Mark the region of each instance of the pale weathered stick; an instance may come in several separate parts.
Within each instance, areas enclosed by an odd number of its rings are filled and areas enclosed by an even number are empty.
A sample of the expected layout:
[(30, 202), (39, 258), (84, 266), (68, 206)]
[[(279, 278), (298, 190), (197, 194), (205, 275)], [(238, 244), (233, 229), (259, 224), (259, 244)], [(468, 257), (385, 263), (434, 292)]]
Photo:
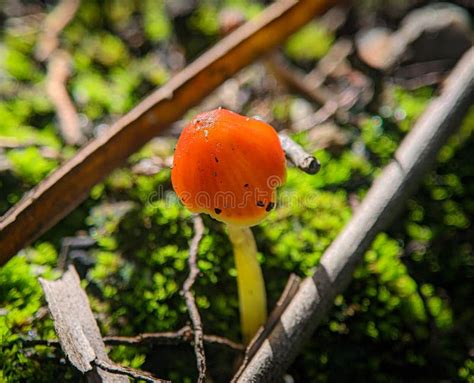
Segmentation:
[(229, 35), (119, 120), (103, 135), (91, 142), (79, 151), (76, 155), (38, 185), (0, 219), (0, 266), (5, 263), (22, 248), (30, 243), (64, 217), (86, 198), (92, 186), (103, 180), (112, 170), (123, 164), (126, 159), (153, 137), (161, 132), (173, 122), (177, 120), (192, 106), (196, 104), (223, 82), (260, 56), (280, 43), (299, 28), (329, 7), (334, 0), (281, 0), (269, 7), (257, 18), (247, 23)]
[(96, 368), (93, 363), (97, 358), (110, 362), (96, 322), (91, 311), (85, 291), (81, 288), (79, 276), (72, 265), (61, 279), (56, 281), (49, 281), (40, 278), (40, 282), (46, 297), (50, 311), (54, 321), (54, 326), (62, 348), (68, 359), (78, 370), (87, 375), (87, 382), (109, 382), (124, 383), (129, 380), (122, 376), (117, 376)]
[(437, 153), (460, 124), (474, 97), (474, 48), (471, 48), (463, 57), (448, 78), (441, 95), (433, 101), (397, 150), (393, 160), (376, 180), (354, 216), (324, 254), (314, 275), (304, 280), (295, 296), (281, 316), (279, 322), (247, 365), (234, 377), (233, 382), (276, 382), (292, 361), (298, 352), (304, 340), (309, 339), (311, 334), (327, 314), (336, 295), (342, 293), (350, 281), (355, 267), (378, 233), (387, 228), (394, 219), (398, 211), (435, 161)]
[(53, 11), (46, 16), (43, 26), (43, 30), (38, 39), (35, 55), (38, 60), (45, 61), (49, 56), (59, 45), (59, 35), (62, 31), (73, 19), (80, 5), (80, 0), (61, 0), (58, 4), (53, 10)]
[[(119, 366), (113, 363), (109, 358), (97, 324), (92, 313), (86, 293), (80, 285), (80, 279), (74, 267), (70, 266), (60, 280), (50, 281), (40, 278), (40, 282), (46, 297), (49, 309), (53, 318), (55, 330), (62, 348), (71, 364), (86, 376), (87, 382), (120, 383), (130, 382), (127, 376), (153, 383), (164, 383), (168, 381), (156, 378), (147, 373)], [(53, 345), (55, 342), (48, 342), (47, 345)]]
[(67, 90), (66, 84), (70, 74), (71, 58), (67, 52), (61, 50), (57, 50), (50, 55), (48, 62), (48, 72), (46, 84), (46, 89), (49, 97), (55, 108), (60, 132), (65, 142), (70, 145), (78, 145), (84, 143), (85, 138), (81, 131), (79, 118), (74, 104), (71, 99)]
[(313, 156), (306, 152), (302, 147), (292, 140), (289, 136), (284, 133), (279, 133), (280, 142), (285, 153), (287, 158), (297, 167), (301, 170), (309, 174), (316, 174), (320, 169), (320, 164), (318, 160)]
[[(283, 151), (285, 152), (286, 158), (290, 160), (292, 164), (301, 170), (309, 174), (317, 174), (320, 168), (320, 164), (318, 160), (312, 155), (305, 151), (303, 147), (298, 144), (290, 137), (284, 132), (281, 132), (278, 134)], [(181, 126), (174, 126), (166, 132), (174, 137), (179, 137), (181, 130)], [(257, 116), (252, 117), (264, 121), (264, 120)], [(158, 165), (154, 167), (159, 169)], [(0, 145), (1, 147), (1, 140)]]

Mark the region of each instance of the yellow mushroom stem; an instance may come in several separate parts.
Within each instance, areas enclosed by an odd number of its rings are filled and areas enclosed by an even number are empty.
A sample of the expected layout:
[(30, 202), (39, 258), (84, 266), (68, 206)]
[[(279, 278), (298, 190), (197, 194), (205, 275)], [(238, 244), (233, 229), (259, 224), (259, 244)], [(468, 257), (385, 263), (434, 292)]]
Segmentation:
[(228, 235), (233, 246), (234, 256), (237, 272), (238, 293), (239, 299), (241, 327), (245, 344), (250, 342), (260, 327), (265, 323), (267, 318), (266, 301), (266, 297), (264, 281), (260, 265), (257, 259), (257, 249), (254, 237), (250, 228), (231, 225), (228, 225)]

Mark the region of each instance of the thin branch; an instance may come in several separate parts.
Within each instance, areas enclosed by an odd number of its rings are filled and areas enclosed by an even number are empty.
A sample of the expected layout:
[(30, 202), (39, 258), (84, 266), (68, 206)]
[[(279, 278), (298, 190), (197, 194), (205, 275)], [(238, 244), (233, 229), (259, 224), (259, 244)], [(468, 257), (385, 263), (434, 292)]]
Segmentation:
[[(185, 326), (174, 332), (143, 333), (133, 336), (107, 336), (103, 337), (104, 343), (108, 346), (128, 345), (130, 346), (153, 345), (161, 345), (159, 346), (173, 345), (188, 344), (193, 342), (193, 332), (191, 326)], [(203, 339), (205, 344), (223, 346), (235, 351), (244, 351), (244, 346), (229, 339), (221, 336), (204, 334)], [(54, 339), (49, 340), (43, 339), (22, 339), (21, 342), (23, 347), (45, 346), (52, 347), (56, 347), (60, 346), (59, 341)]]
[(108, 346), (123, 345), (142, 345), (146, 344), (163, 345), (176, 345), (184, 343), (189, 343), (192, 339), (192, 331), (189, 326), (185, 326), (174, 332), (145, 333), (139, 334), (135, 336), (108, 336), (104, 337), (104, 341)]
[(205, 381), (206, 375), (206, 361), (204, 348), (203, 331), (202, 323), (195, 299), (194, 295), (191, 290), (199, 273), (197, 262), (198, 247), (204, 233), (204, 227), (202, 219), (199, 215), (193, 217), (194, 229), (194, 236), (191, 242), (188, 260), (189, 270), (189, 274), (183, 285), (183, 293), (191, 320), (194, 334), (194, 348), (198, 371), (198, 382), (201, 383)]
[(250, 21), (224, 38), (215, 46), (143, 101), (111, 127), (102, 135), (85, 146), (73, 157), (43, 181), (0, 219), (0, 266), (4, 264), (21, 249), (26, 246), (63, 218), (84, 200), (93, 186), (101, 181), (113, 170), (124, 163), (127, 158), (180, 117), (231, 76), (263, 54), (282, 42), (290, 35), (313, 18), (316, 14), (321, 14), (332, 4), (333, 0), (281, 0), (270, 6), (255, 19)]
[(297, 167), (301, 170), (309, 174), (315, 174), (319, 172), (320, 168), (320, 164), (318, 160), (313, 156), (307, 153), (302, 147), (292, 140), (289, 136), (284, 133), (279, 133), (279, 136), (282, 147), (288, 159)]
[(203, 338), (205, 343), (224, 346), (230, 349), (237, 351), (244, 351), (245, 347), (241, 344), (233, 341), (225, 337), (223, 337), (215, 335), (208, 335), (204, 334)]
[(80, 0), (62, 0), (45, 19), (43, 26), (43, 32), (39, 37), (35, 55), (38, 60), (45, 61), (50, 55), (59, 45), (59, 35), (74, 17), (80, 5)]
[(73, 19), (80, 4), (80, 0), (62, 0), (45, 19), (43, 27), (43, 33), (40, 35), (36, 49), (36, 56), (39, 61), (48, 61), (48, 70), (46, 80), (46, 90), (49, 97), (55, 108), (60, 133), (66, 143), (70, 145), (78, 145), (85, 142), (85, 138), (81, 131), (79, 118), (75, 107), (70, 97), (66, 88), (66, 84), (70, 74), (71, 58), (67, 52), (57, 49), (59, 45), (59, 35), (69, 22)]
[(109, 373), (127, 376), (137, 380), (142, 380), (148, 383), (170, 383), (170, 381), (156, 378), (152, 375), (148, 373), (127, 367), (120, 366), (116, 364), (110, 363), (99, 359), (95, 359), (92, 364), (101, 369)]
[[(104, 343), (110, 346), (117, 345), (138, 345), (147, 344), (170, 345), (176, 345), (186, 343), (192, 343), (193, 339), (193, 333), (192, 328), (188, 326), (185, 326), (175, 332), (147, 333), (139, 334), (135, 336), (108, 336), (104, 337)], [(216, 335), (208, 335), (204, 334), (203, 339), (206, 344), (222, 345), (236, 351), (244, 351), (244, 346), (227, 338)]]
[(276, 78), (289, 88), (299, 93), (309, 100), (319, 105), (323, 105), (337, 96), (322, 84), (324, 80), (317, 84), (319, 86), (311, 86), (306, 82), (304, 73), (295, 68), (291, 67), (289, 63), (285, 59), (282, 54), (275, 52), (269, 56), (266, 62), (267, 66)]
[(326, 77), (321, 78), (316, 86), (310, 86), (311, 82), (308, 82), (305, 75), (295, 68), (292, 68), (282, 55), (274, 53), (266, 60), (267, 66), (277, 79), (290, 89), (300, 94), (311, 102), (321, 106), (314, 115), (316, 124), (320, 124), (333, 117), (337, 122), (342, 124), (347, 122), (350, 117), (348, 111), (339, 107), (338, 98), (340, 97), (323, 85)]
[(391, 163), (385, 167), (382, 173), (376, 180), (352, 218), (321, 258), (320, 263), (313, 276), (305, 279), (290, 303), (283, 312), (273, 330), (245, 368), (234, 377), (234, 382), (276, 382), (293, 360), (305, 340), (309, 339), (312, 333), (326, 316), (335, 297), (344, 291), (351, 279), (352, 273), (377, 234), (389, 227), (406, 201), (435, 161), (437, 154), (449, 137), (459, 126), (472, 103), (474, 95), (474, 48), (471, 48), (463, 57), (449, 76), (440, 96), (431, 103), (397, 150)]
[(0, 140), (0, 148), (3, 149), (23, 149), (32, 146), (36, 146), (41, 147), (41, 145), (32, 140), (28, 140), (24, 141), (14, 138), (8, 137), (1, 137)]
[[(334, 44), (326, 55), (319, 60), (317, 66), (310, 72), (304, 76), (304, 80), (313, 87), (316, 87), (323, 83), (328, 78), (333, 77), (337, 77), (336, 74), (341, 67), (350, 65), (347, 61), (348, 56), (353, 52), (353, 45), (351, 41), (344, 38), (339, 38)], [(327, 98), (324, 102), (328, 102)]]
[[(103, 337), (104, 343), (108, 346), (128, 345), (135, 346), (148, 345), (146, 344), (163, 346), (170, 345), (178, 345), (193, 342), (193, 332), (191, 326), (185, 326), (174, 332), (143, 333), (133, 336), (107, 336)], [(241, 344), (224, 337), (216, 335), (210, 335), (204, 334), (203, 337), (204, 343), (208, 345), (216, 345), (223, 346), (235, 351), (244, 351), (245, 347)], [(21, 342), (23, 347), (45, 346), (52, 347), (56, 347), (60, 346), (59, 341), (55, 339), (48, 340), (46, 339), (22, 339)]]
[(58, 120), (60, 133), (66, 143), (70, 145), (78, 145), (84, 142), (85, 138), (81, 131), (79, 119), (75, 106), (70, 97), (66, 88), (66, 83), (70, 73), (70, 56), (65, 51), (57, 50), (50, 57), (48, 61), (48, 69), (46, 87), (48, 95), (52, 102), (55, 108)]
[(13, 138), (7, 137), (0, 137), (0, 151), (4, 149), (25, 149), (29, 147), (35, 147), (39, 150), (42, 157), (51, 159), (62, 160), (64, 159), (61, 152), (51, 147), (45, 146), (33, 140), (26, 140), (24, 141)]
[[(353, 45), (349, 40), (342, 38), (336, 42), (326, 56), (321, 59), (315, 69), (306, 75), (300, 70), (291, 65), (282, 54), (274, 53), (266, 60), (267, 66), (277, 79), (290, 89), (300, 94), (311, 102), (320, 105), (319, 109), (311, 115), (295, 123), (294, 129), (298, 131), (305, 131), (323, 123), (332, 118), (339, 124), (357, 123), (357, 118), (350, 110), (357, 104), (358, 108), (368, 103), (373, 98), (373, 90), (372, 81), (361, 72), (353, 69), (347, 59), (348, 55), (353, 51)], [(329, 77), (344, 80), (338, 82), (349, 83), (345, 86), (339, 86), (339, 90), (335, 91), (324, 85)]]

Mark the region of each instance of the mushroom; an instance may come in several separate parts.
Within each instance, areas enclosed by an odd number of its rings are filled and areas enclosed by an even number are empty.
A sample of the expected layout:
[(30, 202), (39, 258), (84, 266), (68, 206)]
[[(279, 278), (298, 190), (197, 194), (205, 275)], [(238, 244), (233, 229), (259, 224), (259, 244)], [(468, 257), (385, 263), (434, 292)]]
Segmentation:
[(257, 259), (257, 247), (250, 227), (257, 224), (268, 215), (275, 206), (276, 198), (276, 188), (284, 182), (286, 173), (285, 158), (278, 135), (272, 127), (261, 120), (245, 117), (225, 109), (221, 108), (197, 115), (183, 130), (176, 146), (171, 177), (174, 189), (181, 201), (192, 213), (207, 213), (217, 220), (227, 224), (227, 230), (233, 249), (237, 273), (237, 277), (241, 325), (244, 342), (249, 343), (258, 330), (266, 321), (266, 296), (264, 282), (260, 266)]

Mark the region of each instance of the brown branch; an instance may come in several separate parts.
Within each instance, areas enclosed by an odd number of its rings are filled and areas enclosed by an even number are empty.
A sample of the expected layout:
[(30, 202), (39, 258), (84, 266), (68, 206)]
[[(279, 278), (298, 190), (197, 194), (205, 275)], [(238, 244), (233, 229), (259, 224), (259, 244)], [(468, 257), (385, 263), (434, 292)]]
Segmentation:
[[(353, 52), (353, 45), (351, 41), (344, 38), (337, 40), (326, 55), (320, 60), (315, 68), (304, 77), (305, 81), (313, 87), (318, 86), (324, 82), (328, 77), (333, 77), (340, 67), (344, 65), (348, 66), (347, 59), (349, 55)], [(326, 103), (329, 100), (325, 100)]]
[(38, 60), (45, 61), (50, 55), (59, 45), (59, 35), (74, 17), (80, 5), (80, 0), (62, 0), (45, 19), (43, 26), (43, 31), (38, 40), (35, 55)]
[[(188, 344), (193, 342), (193, 332), (191, 326), (185, 326), (178, 330), (173, 332), (144, 333), (133, 336), (107, 336), (103, 337), (104, 343), (108, 346), (128, 345), (130, 346), (153, 345), (161, 345), (159, 346), (173, 345)], [(223, 346), (235, 351), (244, 351), (244, 346), (229, 339), (221, 336), (204, 334), (203, 339), (205, 344)], [(27, 347), (42, 346), (55, 347), (59, 347), (59, 341), (52, 339), (53, 340), (39, 339), (22, 339), (22, 346)]]
[(137, 380), (142, 380), (148, 383), (170, 383), (170, 381), (156, 378), (152, 375), (148, 373), (127, 367), (120, 366), (116, 364), (104, 361), (105, 360), (95, 359), (92, 363), (100, 369), (113, 374), (122, 375), (130, 377)]
[(281, 54), (275, 52), (269, 56), (266, 62), (267, 66), (277, 79), (289, 88), (299, 93), (310, 101), (315, 103), (318, 105), (323, 105), (330, 100), (336, 97), (329, 89), (322, 85), (323, 80), (318, 86), (310, 86), (305, 80), (305, 74), (299, 70), (290, 66), (290, 65)]
[(104, 179), (112, 170), (123, 164), (128, 157), (172, 123), (179, 119), (191, 106), (195, 105), (227, 79), (261, 55), (279, 44), (295, 31), (309, 21), (317, 14), (323, 13), (331, 4), (332, 0), (283, 0), (275, 3), (262, 12), (259, 17), (248, 22), (229, 35), (142, 102), (107, 130), (105, 134), (92, 141), (84, 147), (72, 158), (43, 181), (0, 219), (0, 266), (64, 217), (84, 200), (93, 186)]
[(195, 299), (194, 295), (191, 290), (199, 273), (199, 270), (197, 264), (197, 257), (199, 245), (204, 233), (204, 227), (202, 219), (199, 215), (193, 217), (194, 231), (194, 236), (191, 242), (188, 260), (189, 270), (189, 274), (184, 283), (182, 292), (184, 296), (189, 314), (192, 324), (194, 336), (194, 348), (198, 371), (198, 382), (201, 383), (205, 381), (206, 377), (206, 362), (203, 337), (203, 328), (202, 323)]
[(325, 77), (320, 80), (320, 83), (315, 86), (310, 86), (311, 83), (307, 81), (306, 76), (298, 70), (290, 66), (281, 54), (272, 54), (266, 62), (267, 66), (277, 79), (290, 89), (300, 94), (307, 99), (321, 107), (314, 115), (315, 125), (320, 124), (332, 117), (339, 123), (344, 123), (349, 119), (348, 112), (339, 108), (338, 95), (333, 92), (323, 85)]
[(302, 147), (292, 140), (289, 136), (284, 133), (279, 133), (279, 136), (282, 147), (288, 159), (297, 167), (301, 170), (309, 174), (314, 174), (318, 173), (320, 168), (320, 164), (318, 160), (313, 156), (307, 153)]
[[(104, 337), (104, 341), (106, 344), (111, 346), (116, 345), (138, 345), (147, 344), (170, 345), (176, 345), (186, 343), (191, 343), (193, 340), (193, 332), (192, 328), (188, 326), (185, 326), (175, 332), (149, 333), (138, 334), (138, 335), (129, 337), (125, 336), (108, 336)], [(204, 334), (203, 339), (206, 344), (222, 345), (236, 351), (243, 351), (244, 347), (242, 345), (224, 337), (216, 335), (208, 335)]]
[(315, 273), (302, 282), (299, 289), (279, 319), (278, 323), (245, 368), (234, 377), (234, 382), (275, 382), (291, 363), (304, 341), (308, 339), (327, 314), (335, 297), (344, 291), (351, 279), (352, 273), (377, 234), (386, 229), (396, 217), (397, 213), (436, 160), (437, 153), (460, 124), (472, 102), (474, 95), (474, 48), (471, 48), (463, 57), (449, 76), (441, 95), (432, 102), (403, 141), (396, 152), (393, 160), (376, 180), (352, 218), (336, 239), (325, 252)]
[(142, 345), (146, 344), (167, 345), (176, 345), (184, 343), (189, 343), (192, 339), (192, 331), (189, 326), (185, 326), (174, 332), (146, 333), (139, 334), (135, 336), (108, 336), (104, 337), (104, 341), (108, 346), (123, 345)]
[(225, 337), (223, 337), (215, 335), (208, 335), (204, 334), (203, 338), (205, 343), (223, 346), (236, 351), (244, 351), (245, 347), (241, 344), (233, 341)]
[(50, 57), (48, 61), (48, 70), (46, 87), (48, 95), (52, 102), (55, 108), (58, 120), (60, 133), (66, 143), (70, 145), (78, 145), (84, 142), (85, 138), (81, 131), (80, 124), (76, 109), (70, 97), (66, 88), (66, 83), (70, 73), (70, 56), (64, 51), (56, 50)]
[[(298, 93), (311, 102), (321, 106), (315, 113), (295, 123), (295, 130), (300, 131), (308, 130), (327, 121), (332, 118), (339, 124), (345, 124), (349, 122), (356, 124), (357, 119), (350, 110), (357, 103), (359, 108), (369, 102), (373, 98), (372, 81), (361, 72), (353, 69), (347, 59), (348, 55), (352, 53), (353, 49), (352, 43), (346, 39), (340, 38), (332, 47), (328, 54), (319, 61), (317, 66), (310, 74), (305, 74), (300, 70), (294, 67), (280, 54), (274, 53), (266, 60), (267, 66), (277, 79), (290, 89)], [(350, 86), (341, 87), (337, 92), (328, 88), (324, 84), (329, 77), (341, 79)]]

